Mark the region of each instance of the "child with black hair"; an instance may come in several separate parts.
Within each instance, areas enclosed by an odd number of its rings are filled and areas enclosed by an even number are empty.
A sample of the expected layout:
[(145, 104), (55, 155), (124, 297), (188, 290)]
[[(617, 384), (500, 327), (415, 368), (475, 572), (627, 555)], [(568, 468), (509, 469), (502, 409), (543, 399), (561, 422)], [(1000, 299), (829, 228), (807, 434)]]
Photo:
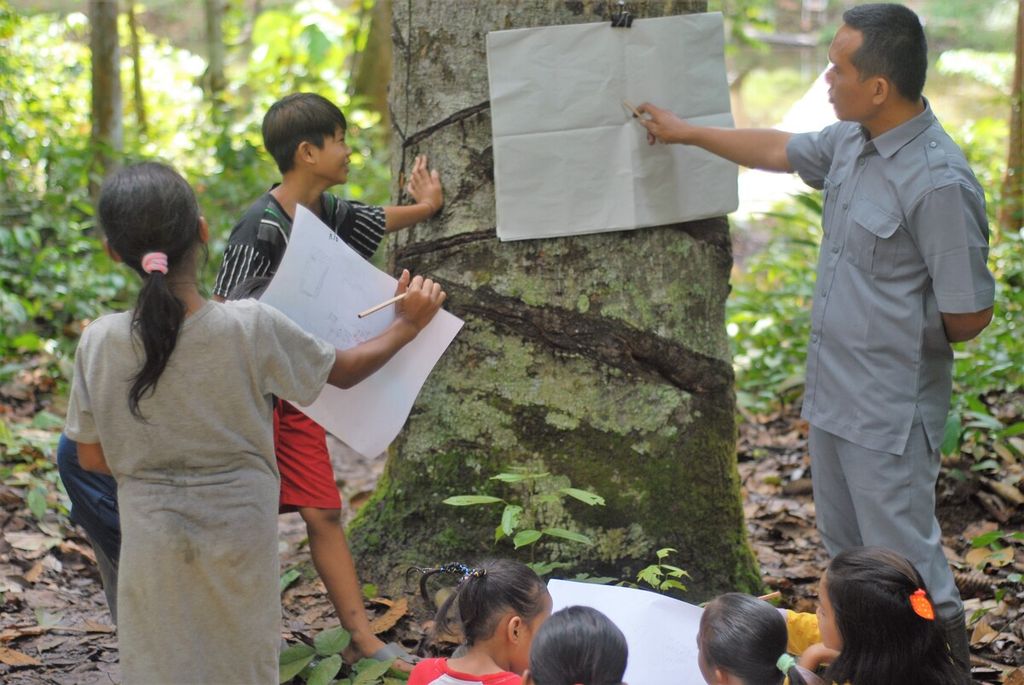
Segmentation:
[[(214, 287), (214, 299), (224, 300), (236, 285), (251, 277), (274, 276), (288, 242), (297, 205), (301, 205), (313, 212), (350, 247), (367, 259), (373, 255), (385, 232), (403, 229), (434, 216), (443, 205), (443, 193), (438, 172), (428, 170), (426, 156), (416, 156), (405, 189), (416, 203), (402, 206), (372, 206), (346, 200), (326, 191), (348, 180), (350, 149), (346, 143), (347, 121), (337, 105), (315, 93), (293, 93), (274, 103), (262, 119), (263, 142), (282, 175), (282, 180), (254, 202), (231, 231)], [(277, 455), (281, 477), (280, 512), (298, 511), (306, 524), (312, 560), (343, 626), (350, 632), (356, 655), (394, 663), (406, 671), (414, 659), (396, 643), (385, 644), (371, 631), (354, 563), (341, 522), (341, 501), (329, 455), (324, 429), (291, 403), (280, 402), (276, 413)]]
[(538, 631), (531, 647), (528, 670), (523, 673), (521, 685), (625, 685), (622, 681), (627, 665), (628, 651), (626, 639), (621, 630), (606, 616), (594, 608), (582, 606), (569, 606), (551, 615)]
[[(833, 558), (820, 582), (817, 617), (823, 645), (836, 653), (824, 674), (825, 681), (853, 685), (962, 685), (966, 677), (953, 659), (942, 623), (936, 619), (935, 608), (922, 577), (910, 561), (893, 551), (878, 547), (856, 547), (845, 550)], [(819, 664), (802, 658), (801, 663), (811, 669)]]
[(76, 443), (82, 468), (112, 474), (116, 480), (122, 537), (119, 559), (118, 622), (122, 677), (126, 683), (277, 683), (280, 621), (277, 503), (279, 491), (272, 430), (272, 395), (303, 403), (315, 400), (325, 383), (349, 388), (378, 370), (429, 323), (445, 298), (438, 284), (403, 273), (398, 290), (408, 292), (393, 323), (381, 335), (344, 352), (308, 334), (275, 309), (251, 300), (222, 304), (208, 301), (200, 294), (195, 275), (209, 232), (191, 187), (173, 169), (153, 162), (121, 168), (103, 183), (97, 213), (110, 255), (138, 272), (143, 282), (134, 311), (100, 317), (88, 326), (79, 340), (65, 432)]
[(425, 591), (427, 578), (436, 574), (459, 576), (458, 586), (437, 611), (435, 622), (435, 635), (447, 633), (452, 622), (450, 614), (455, 606), (466, 650), (460, 657), (425, 659), (413, 668), (408, 685), (519, 685), (521, 675), (528, 666), (532, 641), (538, 629), (551, 614), (552, 600), (542, 579), (522, 562), (504, 559), (486, 560), (475, 568), (456, 563), (424, 570), (420, 588)]
[(717, 597), (707, 604), (701, 617), (697, 639), (699, 667), (707, 685), (781, 685), (787, 677), (789, 685), (818, 685), (822, 682), (812, 673), (801, 667), (787, 651), (787, 620), (779, 610), (761, 599), (739, 593), (728, 593)]

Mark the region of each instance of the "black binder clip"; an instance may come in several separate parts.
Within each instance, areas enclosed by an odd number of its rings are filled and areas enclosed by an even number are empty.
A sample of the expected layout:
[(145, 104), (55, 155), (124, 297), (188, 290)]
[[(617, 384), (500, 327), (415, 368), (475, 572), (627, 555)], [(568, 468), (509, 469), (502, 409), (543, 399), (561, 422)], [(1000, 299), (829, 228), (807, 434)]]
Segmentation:
[(614, 28), (630, 28), (634, 18), (628, 9), (624, 0), (620, 0), (617, 4), (619, 10), (611, 14), (611, 26)]

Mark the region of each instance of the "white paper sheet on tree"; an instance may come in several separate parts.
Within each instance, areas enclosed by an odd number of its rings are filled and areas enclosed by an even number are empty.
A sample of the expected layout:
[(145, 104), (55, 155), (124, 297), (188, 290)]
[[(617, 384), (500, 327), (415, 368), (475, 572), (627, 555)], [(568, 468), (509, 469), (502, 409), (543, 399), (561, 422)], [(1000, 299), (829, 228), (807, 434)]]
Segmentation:
[(636, 106), (648, 100), (698, 125), (733, 127), (724, 59), (723, 23), (720, 12), (634, 20), (632, 28), (611, 28), (610, 22), (499, 31), (486, 36), (491, 106), (498, 237), (503, 240), (554, 237), (669, 224), (727, 214), (737, 208), (737, 166), (698, 148), (679, 145), (647, 145), (645, 129), (628, 114), (622, 105), (624, 99)]
[[(261, 299), (284, 313), (306, 331), (324, 339), (341, 349), (346, 349), (381, 334), (395, 318), (395, 307), (390, 307), (359, 320), (356, 314), (393, 296), (398, 281), (376, 268), (348, 246), (309, 211), (298, 206), (287, 249), (274, 277)], [(404, 425), (416, 397), (430, 372), (462, 326), (463, 321), (442, 309), (421, 333), (372, 376), (347, 391), (327, 385), (316, 401), (301, 410), (362, 455), (373, 457), (384, 451)]]
[(553, 611), (573, 605), (589, 606), (602, 612), (622, 630), (628, 642), (628, 663), (624, 681), (632, 685), (649, 685), (673, 683), (704, 683), (697, 661), (696, 638), (702, 611), (700, 607), (644, 590), (552, 579), (547, 585), (553, 601)]

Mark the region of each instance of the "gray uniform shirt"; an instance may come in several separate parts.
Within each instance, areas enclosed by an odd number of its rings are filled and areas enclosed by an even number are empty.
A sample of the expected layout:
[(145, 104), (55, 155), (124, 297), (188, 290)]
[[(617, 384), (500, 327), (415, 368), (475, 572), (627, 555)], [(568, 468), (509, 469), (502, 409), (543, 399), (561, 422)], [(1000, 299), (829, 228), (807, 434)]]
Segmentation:
[(823, 238), (818, 262), (802, 416), (815, 426), (867, 448), (893, 453), (903, 453), (916, 414), (920, 416), (933, 449), (940, 445), (951, 394), (952, 353), (939, 313), (976, 313), (994, 304), (994, 280), (987, 267), (988, 229), (983, 192), (959, 148), (938, 123), (926, 101), (923, 113), (871, 140), (857, 123), (839, 122), (819, 132), (794, 135), (787, 146), (788, 160), (807, 184), (824, 191)]
[(221, 304), (211, 302), (185, 320), (175, 349), (152, 395), (145, 396), (139, 405), (148, 423), (131, 416), (127, 400), (131, 377), (139, 367), (141, 349), (131, 333), (131, 313), (102, 316), (87, 327), (77, 349), (66, 431), (71, 440), (88, 443), (100, 442), (117, 483), (122, 532), (118, 592), (120, 660), (125, 684), (216, 683), (277, 684), (280, 631), (279, 569), (277, 546), (278, 473), (274, 454), (271, 394), (305, 404), (317, 398), (335, 359), (334, 347), (309, 335), (272, 307), (251, 300)]

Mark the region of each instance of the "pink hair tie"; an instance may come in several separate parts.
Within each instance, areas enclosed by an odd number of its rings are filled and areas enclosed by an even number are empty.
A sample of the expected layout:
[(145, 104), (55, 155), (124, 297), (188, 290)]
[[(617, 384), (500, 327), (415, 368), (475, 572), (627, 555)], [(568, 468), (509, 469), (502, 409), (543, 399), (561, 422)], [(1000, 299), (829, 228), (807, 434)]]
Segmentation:
[(146, 273), (151, 273), (155, 271), (165, 274), (168, 272), (168, 265), (167, 254), (160, 252), (151, 252), (145, 254), (141, 260), (141, 264), (142, 270)]

